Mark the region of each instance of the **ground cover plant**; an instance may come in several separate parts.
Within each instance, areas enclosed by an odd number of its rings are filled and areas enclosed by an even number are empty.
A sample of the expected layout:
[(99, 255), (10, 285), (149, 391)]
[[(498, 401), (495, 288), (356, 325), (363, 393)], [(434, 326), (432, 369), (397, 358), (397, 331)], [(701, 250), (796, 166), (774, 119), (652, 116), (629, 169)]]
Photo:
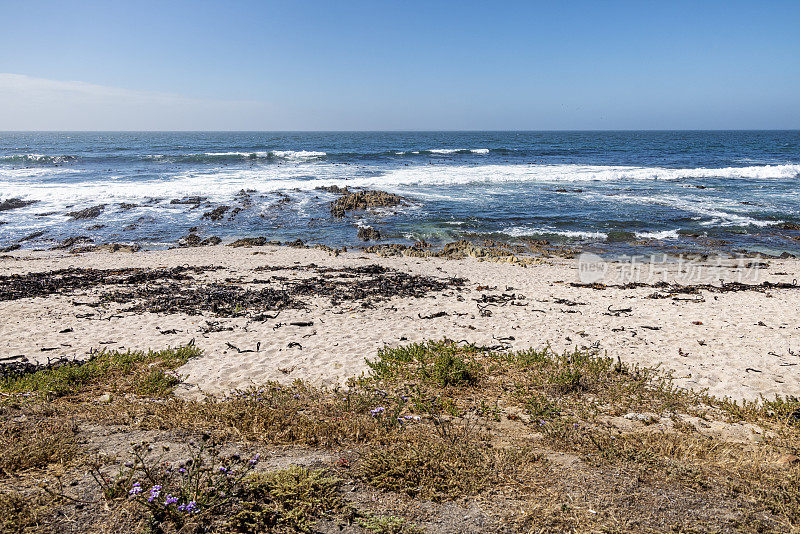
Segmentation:
[(677, 389), (666, 374), (624, 363), (598, 351), (555, 353), (547, 348), (507, 351), (444, 340), (383, 349), (368, 359), (372, 374), (351, 380), (347, 387), (321, 389), (305, 384), (268, 383), (215, 399), (187, 400), (174, 396), (182, 363), (203, 354), (196, 346), (149, 352), (99, 352), (86, 362), (70, 362), (8, 374), (0, 382), (0, 526), (3, 532), (109, 532), (115, 530), (149, 532), (592, 532), (603, 531), (688, 532), (787, 532), (800, 526), (800, 401), (791, 397), (744, 404)]

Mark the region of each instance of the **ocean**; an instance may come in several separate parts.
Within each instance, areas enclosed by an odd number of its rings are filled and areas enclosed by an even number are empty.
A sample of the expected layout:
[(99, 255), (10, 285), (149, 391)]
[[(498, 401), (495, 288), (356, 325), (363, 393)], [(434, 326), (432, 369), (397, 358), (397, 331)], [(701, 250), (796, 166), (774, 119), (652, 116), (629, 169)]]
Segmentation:
[[(456, 240), (520, 242), (534, 240), (612, 253), (650, 250), (800, 253), (800, 131), (613, 131), (605, 132), (41, 132), (0, 132), (0, 207), (0, 221), (0, 247), (49, 248), (72, 236), (96, 243), (136, 243), (145, 248), (169, 248), (194, 228), (201, 237), (218, 236), (224, 241), (259, 236), (282, 241), (301, 240), (338, 247), (364, 245), (357, 237), (358, 226), (370, 226), (380, 231), (380, 243), (412, 243), (421, 239), (434, 245)], [(330, 215), (329, 204), (337, 195), (316, 188), (332, 185), (383, 190), (407, 197), (408, 205), (337, 218)], [(83, 219), (67, 215), (94, 206), (103, 206), (96, 217)], [(232, 207), (216, 221), (203, 216), (219, 206)], [(200, 202), (180, 203), (187, 197), (201, 197)], [(11, 198), (26, 202), (1, 205)]]

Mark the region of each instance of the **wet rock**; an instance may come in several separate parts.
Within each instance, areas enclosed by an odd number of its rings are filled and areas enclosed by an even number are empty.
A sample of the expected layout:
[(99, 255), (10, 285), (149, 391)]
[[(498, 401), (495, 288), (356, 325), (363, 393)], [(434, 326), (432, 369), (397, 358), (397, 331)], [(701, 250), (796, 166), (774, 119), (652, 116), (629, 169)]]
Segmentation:
[(219, 206), (208, 212), (205, 212), (202, 216), (202, 218), (207, 218), (212, 221), (216, 221), (222, 219), (224, 215), (230, 208), (229, 206)]
[(788, 230), (800, 230), (800, 224), (796, 223), (788, 222), (786, 222), (779, 225), (780, 230), (781, 229)]
[(634, 233), (626, 231), (609, 231), (606, 240), (608, 242), (631, 242), (636, 240), (636, 237)]
[(82, 243), (90, 243), (94, 241), (88, 236), (74, 236), (68, 238), (64, 240), (59, 244), (53, 247), (52, 250), (64, 249), (68, 249)]
[(8, 221), (0, 221), (0, 226), (7, 224), (8, 224)]
[(138, 205), (136, 204), (128, 203), (124, 203), (124, 202), (119, 204), (120, 209), (124, 211), (127, 211), (138, 207)]
[(198, 205), (207, 200), (207, 197), (197, 196), (188, 196), (181, 199), (172, 199), (170, 202), (171, 205)]
[(298, 239), (290, 242), (288, 241), (284, 243), (283, 244), (290, 247), (299, 248), (305, 248), (306, 246), (304, 241), (300, 239)]
[(211, 236), (204, 239), (195, 233), (191, 233), (186, 236), (180, 239), (178, 243), (179, 247), (193, 247), (217, 245), (217, 244), (221, 243), (221, 239), (217, 236)]
[(6, 211), (21, 208), (39, 202), (36, 200), (25, 200), (18, 198), (11, 198), (0, 202), (0, 211)]
[(21, 248), (21, 245), (17, 244), (13, 244), (5, 247), (0, 247), (0, 253), (5, 253), (17, 250)]
[(96, 218), (103, 212), (105, 208), (105, 204), (101, 204), (80, 210), (66, 213), (74, 220), (82, 220)]
[(96, 224), (94, 225), (88, 226), (86, 229), (90, 231), (94, 231), (99, 230), (106, 227), (106, 225), (104, 224)]
[(381, 238), (380, 232), (376, 229), (367, 225), (366, 227), (359, 227), (358, 234), (358, 238), (363, 241), (378, 240)]
[(20, 243), (36, 239), (46, 234), (46, 231), (36, 231), (18, 240), (19, 244)]
[(361, 210), (366, 210), (371, 208), (399, 206), (407, 204), (404, 198), (397, 195), (377, 190), (363, 190), (354, 192), (347, 190), (338, 198), (331, 203), (330, 211), (333, 216), (338, 217), (345, 217), (348, 211)]
[(251, 238), (242, 238), (235, 241), (229, 244), (228, 246), (233, 247), (244, 247), (263, 246), (267, 244), (267, 237), (253, 237)]
[(336, 185), (330, 186), (319, 186), (314, 189), (318, 190), (331, 193), (339, 194), (343, 194), (348, 193), (347, 187), (342, 188)]

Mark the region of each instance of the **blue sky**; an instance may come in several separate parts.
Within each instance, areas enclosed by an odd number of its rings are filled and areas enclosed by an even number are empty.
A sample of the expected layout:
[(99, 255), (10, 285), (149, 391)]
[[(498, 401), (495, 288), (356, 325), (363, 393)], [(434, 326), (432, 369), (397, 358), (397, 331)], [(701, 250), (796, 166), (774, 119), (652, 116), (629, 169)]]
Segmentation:
[(302, 1), (159, 1), (93, 2), (0, 0), (3, 22), (0, 43), (0, 129), (226, 129), (279, 130), (490, 129), (650, 129), (800, 128), (800, 1), (587, 2)]

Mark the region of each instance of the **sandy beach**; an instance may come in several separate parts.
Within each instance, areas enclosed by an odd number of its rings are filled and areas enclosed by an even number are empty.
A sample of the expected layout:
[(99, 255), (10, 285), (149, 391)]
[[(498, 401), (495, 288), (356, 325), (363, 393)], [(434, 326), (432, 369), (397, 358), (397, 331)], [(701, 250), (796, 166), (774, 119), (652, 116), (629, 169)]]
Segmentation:
[[(299, 379), (314, 385), (339, 386), (368, 370), (364, 358), (374, 358), (379, 348), (445, 338), (503, 350), (550, 346), (553, 350), (592, 349), (627, 363), (660, 368), (673, 374), (677, 385), (723, 397), (750, 400), (800, 394), (800, 357), (795, 351), (800, 343), (800, 292), (790, 285), (800, 277), (800, 262), (794, 259), (754, 260), (746, 264), (749, 288), (721, 290), (721, 283), (742, 280), (742, 260), (715, 264), (712, 260), (662, 263), (649, 270), (639, 287), (622, 286), (628, 263), (610, 264), (602, 285), (581, 284), (577, 258), (538, 258), (528, 264), (502, 263), (469, 257), (458, 260), (401, 256), (387, 257), (355, 251), (335, 253), (319, 249), (269, 246), (234, 248), (222, 245), (159, 251), (70, 253), (53, 251), (17, 251), (0, 258), (0, 276), (29, 275), (69, 269), (136, 270), (172, 269), (184, 266), (216, 268), (189, 273), (174, 288), (202, 288), (214, 284), (238, 290), (295, 287), (298, 282), (309, 281), (292, 305), (279, 310), (237, 310), (227, 313), (195, 309), (149, 312), (145, 294), (108, 298), (121, 285), (96, 283), (31, 297), (4, 296), (0, 304), (0, 359), (42, 362), (59, 357), (85, 358), (92, 350), (146, 350), (195, 343), (205, 353), (177, 370), (183, 381), (176, 395), (192, 398), (224, 394), (270, 381), (289, 383)], [(313, 286), (321, 280), (338, 280), (337, 293), (369, 282), (379, 290), (363, 298), (337, 297), (338, 293), (316, 295)], [(394, 273), (430, 280), (442, 285), (417, 291), (418, 295), (393, 294)], [(151, 288), (166, 283), (157, 278), (138, 284), (122, 284), (127, 288)], [(692, 290), (676, 292), (673, 281), (681, 286), (712, 284)], [(765, 282), (785, 287), (754, 286)]]

